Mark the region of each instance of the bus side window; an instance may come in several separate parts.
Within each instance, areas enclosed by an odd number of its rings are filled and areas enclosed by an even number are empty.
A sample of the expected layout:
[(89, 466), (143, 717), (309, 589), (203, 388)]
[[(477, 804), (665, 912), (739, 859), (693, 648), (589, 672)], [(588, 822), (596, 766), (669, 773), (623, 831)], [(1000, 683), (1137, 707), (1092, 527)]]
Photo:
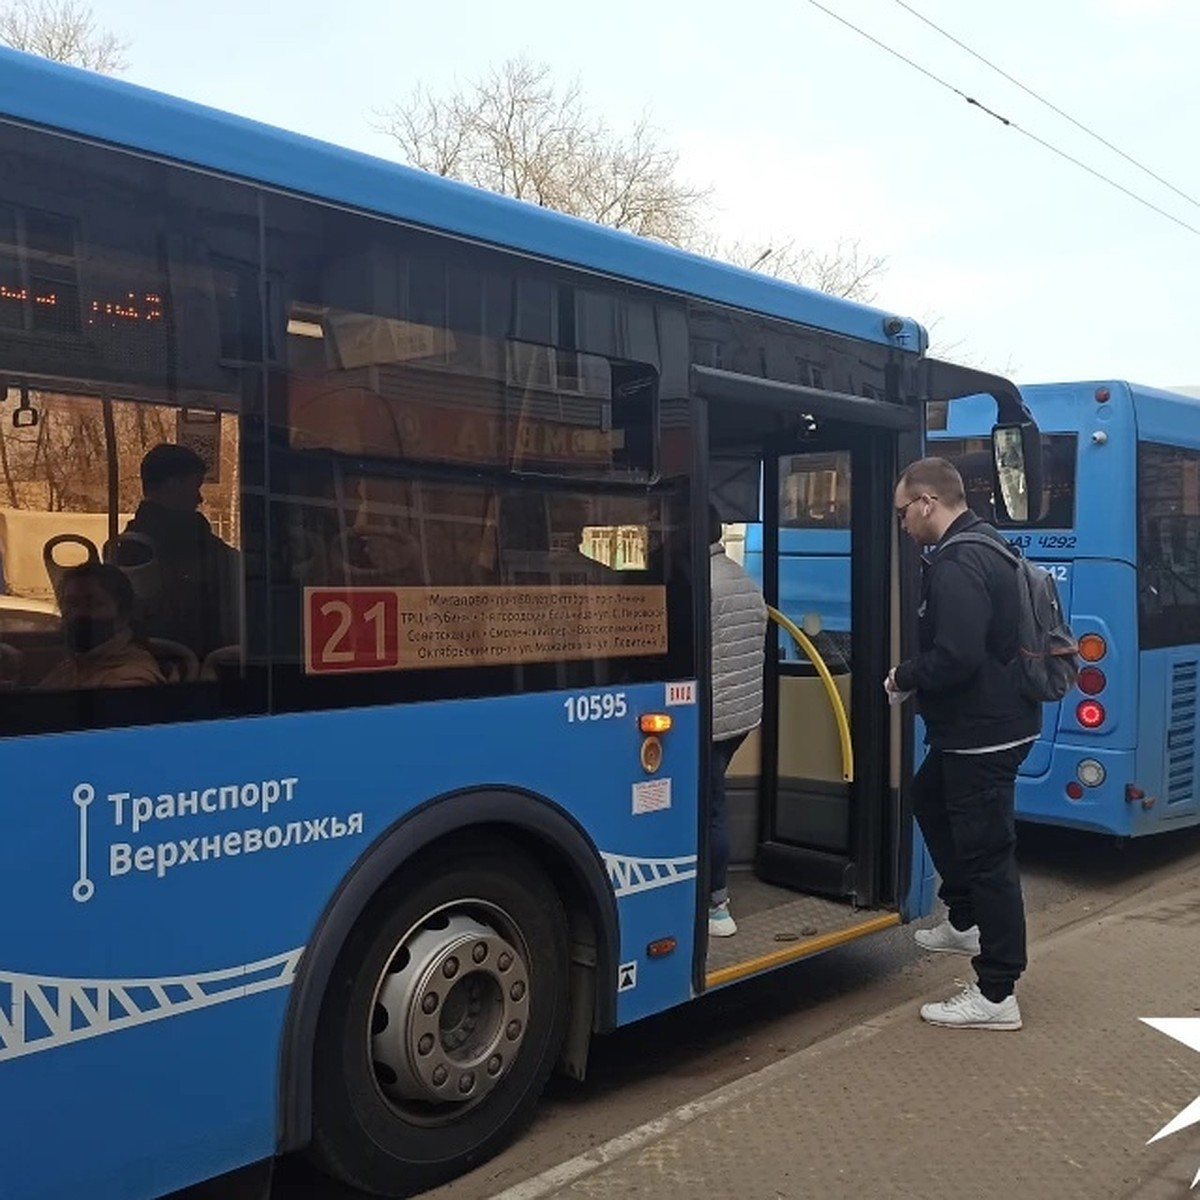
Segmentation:
[[(215, 645), (195, 645), (148, 620), (158, 599), (154, 541), (127, 529), (144, 500), (140, 469), (147, 452), (175, 437), (182, 426), (180, 410), (61, 390), (29, 393), (38, 413), (38, 424), (25, 426), (0, 418), (6, 503), (0, 506), (0, 532), (4, 558), (4, 591), (0, 598), (0, 683), (8, 691), (106, 687), (123, 678), (143, 683), (188, 683), (200, 680), (207, 655), (238, 640), (237, 627)], [(200, 486), (200, 511), (193, 518), (238, 540), (237, 417), (214, 414), (216, 466)], [(131, 599), (130, 646), (120, 637), (96, 644), (114, 616), (101, 596), (72, 600), (81, 610), (73, 615), (65, 610), (63, 590), (86, 563), (118, 572)], [(113, 670), (98, 670), (95, 664), (107, 654)], [(112, 577), (97, 586), (112, 597)], [(110, 496), (114, 458), (118, 491)]]

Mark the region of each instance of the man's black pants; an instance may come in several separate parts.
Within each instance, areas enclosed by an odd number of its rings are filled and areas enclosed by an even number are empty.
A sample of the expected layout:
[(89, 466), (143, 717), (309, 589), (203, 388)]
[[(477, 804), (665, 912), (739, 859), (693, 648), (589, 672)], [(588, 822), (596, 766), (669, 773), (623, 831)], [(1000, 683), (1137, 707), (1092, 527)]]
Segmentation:
[(1016, 773), (1032, 747), (1029, 743), (1010, 749), (980, 754), (957, 754), (931, 749), (913, 780), (912, 807), (942, 882), (938, 894), (948, 908), (950, 923), (960, 931), (979, 925), (980, 953), (972, 959), (982, 993), (995, 1003), (1010, 994), (1027, 964), (1024, 906), (1017, 863), (1014, 806)]

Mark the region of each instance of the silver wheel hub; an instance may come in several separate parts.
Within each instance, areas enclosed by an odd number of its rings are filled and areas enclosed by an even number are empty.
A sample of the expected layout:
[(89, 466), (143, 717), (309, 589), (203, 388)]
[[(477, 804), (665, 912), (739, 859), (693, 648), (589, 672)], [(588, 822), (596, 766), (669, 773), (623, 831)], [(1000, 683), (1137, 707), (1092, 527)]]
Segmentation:
[(528, 1026), (529, 1000), (528, 967), (522, 955), (508, 939), (479, 918), (453, 914), (438, 928), (427, 920), (402, 942), (378, 988), (369, 1045), (377, 1079), (385, 1095), (395, 1101), (438, 1103), (476, 1101), (495, 1087), (514, 1063)]

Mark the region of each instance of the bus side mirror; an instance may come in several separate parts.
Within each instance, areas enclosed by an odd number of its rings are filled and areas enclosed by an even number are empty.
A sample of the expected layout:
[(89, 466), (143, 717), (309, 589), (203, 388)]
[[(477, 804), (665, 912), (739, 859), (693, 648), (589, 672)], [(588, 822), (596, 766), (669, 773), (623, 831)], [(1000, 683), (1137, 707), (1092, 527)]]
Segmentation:
[(994, 490), (997, 508), (1009, 522), (1020, 524), (1033, 522), (1044, 516), (1043, 473), (1043, 459), (1040, 429), (1032, 422), (997, 424), (992, 431)]

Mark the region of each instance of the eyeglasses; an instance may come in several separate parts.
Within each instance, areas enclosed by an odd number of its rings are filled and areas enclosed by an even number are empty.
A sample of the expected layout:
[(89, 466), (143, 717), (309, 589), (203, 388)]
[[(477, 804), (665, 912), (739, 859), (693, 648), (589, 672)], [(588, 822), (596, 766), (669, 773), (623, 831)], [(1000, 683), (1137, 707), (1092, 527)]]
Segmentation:
[(923, 494), (910, 500), (905, 504), (895, 510), (897, 519), (900, 523), (904, 522), (907, 512), (911, 505), (920, 500), (926, 500), (935, 501), (939, 498), (933, 495)]

